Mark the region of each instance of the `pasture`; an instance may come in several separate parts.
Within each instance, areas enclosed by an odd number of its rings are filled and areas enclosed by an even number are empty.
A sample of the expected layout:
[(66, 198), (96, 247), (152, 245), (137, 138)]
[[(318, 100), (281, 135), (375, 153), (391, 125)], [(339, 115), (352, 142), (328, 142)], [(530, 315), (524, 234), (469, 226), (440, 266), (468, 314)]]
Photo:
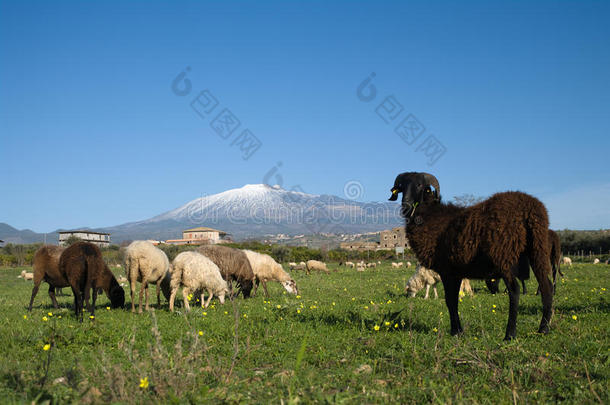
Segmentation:
[[(517, 340), (503, 343), (508, 311), (507, 294), (490, 295), (482, 281), (473, 281), (475, 297), (461, 297), (460, 312), (465, 332), (461, 337), (451, 337), (442, 284), (438, 284), (440, 299), (407, 298), (402, 289), (415, 268), (397, 270), (386, 264), (360, 272), (342, 267), (328, 275), (292, 273), (301, 291), (298, 297), (287, 295), (278, 283), (269, 283), (270, 299), (266, 299), (261, 288), (255, 298), (219, 304), (217, 300), (206, 310), (197, 307), (186, 315), (180, 303), (177, 313), (169, 313), (167, 301), (162, 298), (162, 308), (140, 315), (124, 310), (106, 310), (109, 301), (105, 295), (99, 297), (95, 320), (75, 321), (71, 291), (64, 289), (66, 296), (58, 297), (60, 310), (54, 310), (43, 283), (31, 313), (26, 312), (33, 284), (17, 277), (23, 268), (0, 269), (0, 355), (0, 397), (5, 402), (121, 402), (125, 403), (162, 402), (293, 403), (301, 402), (342, 403), (434, 402), (439, 403), (522, 403), (530, 402), (610, 403), (610, 319), (609, 312), (610, 266), (585, 264), (562, 267), (566, 277), (559, 279), (550, 334), (545, 336), (536, 333), (541, 317), (540, 297), (534, 295), (537, 285), (534, 279), (528, 280), (528, 295), (522, 296), (517, 325)], [(126, 287), (127, 305), (131, 301)]]

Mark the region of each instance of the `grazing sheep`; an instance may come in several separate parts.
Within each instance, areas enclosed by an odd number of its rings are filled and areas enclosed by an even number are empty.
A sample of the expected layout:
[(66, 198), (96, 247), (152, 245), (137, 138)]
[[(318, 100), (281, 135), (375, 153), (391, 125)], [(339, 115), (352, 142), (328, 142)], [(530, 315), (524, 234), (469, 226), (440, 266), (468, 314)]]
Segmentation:
[(502, 277), (509, 288), (509, 316), (504, 340), (510, 340), (516, 336), (516, 322), (519, 298), (519, 287), (517, 278), (519, 269), (518, 262), (521, 256), (528, 256), (541, 289), (543, 313), (539, 329), (539, 333), (548, 333), (552, 310), (552, 285), (548, 277), (551, 273), (550, 255), (548, 243), (548, 214), (546, 208), (538, 199), (521, 192), (509, 192), (499, 193), (471, 207), (461, 207), (451, 204), (441, 203), (439, 182), (435, 177), (427, 173), (410, 172), (397, 175), (390, 200), (397, 200), (398, 193), (402, 193), (402, 213), (406, 220), (406, 235), (419, 262), (428, 268), (432, 268), (440, 274), (445, 290), (445, 299), (450, 315), (451, 335), (463, 332), (458, 313), (459, 287), (463, 278), (480, 279)]
[[(405, 292), (407, 296), (414, 297), (425, 285), (426, 289), (426, 293), (423, 299), (428, 299), (429, 295), (429, 290), (432, 285), (436, 299), (438, 296), (438, 292), (437, 294), (436, 284), (441, 281), (440, 275), (434, 271), (426, 268), (424, 266), (418, 265), (414, 274), (408, 281), (405, 287)], [(468, 279), (463, 279), (460, 288), (460, 294), (463, 295), (468, 294), (472, 297), (474, 294), (472, 288)]]
[[(100, 248), (90, 242), (76, 242), (64, 250), (60, 257), (59, 264), (60, 274), (70, 283), (74, 296), (75, 315), (82, 321), (83, 309), (83, 305), (86, 303), (92, 316), (94, 316), (95, 304), (98, 292), (98, 288), (102, 288), (109, 298), (112, 308), (123, 307), (125, 298), (124, 290), (118, 283), (113, 274), (106, 265), (103, 260)], [(93, 290), (92, 303), (89, 307), (89, 294)]]
[(597, 258), (595, 258), (593, 262), (593, 264), (599, 264), (600, 262), (601, 261)]
[(422, 288), (426, 287), (426, 291), (424, 299), (428, 299), (429, 295), (429, 290), (431, 286), (433, 287), (435, 298), (439, 298), (437, 293), (436, 284), (441, 281), (440, 275), (439, 274), (420, 265), (418, 265), (415, 272), (407, 282), (404, 293), (413, 298)]
[(298, 264), (291, 270), (303, 271), (301, 270), (306, 270), (306, 266), (305, 264), (301, 265), (303, 264)]
[(290, 270), (293, 270), (295, 267), (296, 269), (297, 263), (293, 262), (289, 262), (288, 265)]
[(306, 263), (302, 261), (298, 263), (300, 264), (298, 265), (302, 266), (306, 266)]
[(23, 270), (20, 275), (20, 277), (27, 281), (33, 280), (34, 274), (35, 273), (29, 272), (25, 272), (27, 271)]
[(371, 268), (376, 268), (377, 264), (373, 262), (372, 263), (368, 263), (366, 266), (366, 267)]
[(312, 270), (321, 271), (322, 271), (328, 274), (329, 272), (327, 268), (325, 263), (320, 261), (314, 260), (308, 260), (306, 263), (306, 270), (307, 274), (310, 274)]
[(271, 280), (280, 282), (287, 292), (296, 295), (299, 293), (295, 281), (291, 278), (289, 274), (284, 271), (281, 265), (274, 260), (271, 256), (259, 253), (249, 250), (243, 250), (249, 261), (255, 276), (255, 281), (254, 290), (252, 294), (254, 296), (258, 288), (258, 285), (262, 282), (266, 297), (270, 297), (269, 296), (266, 286), (266, 282)]
[(562, 264), (572, 266), (572, 262), (571, 258), (570, 258), (566, 256), (565, 255), (562, 259)]
[(366, 268), (365, 266), (361, 265), (361, 263), (358, 263), (358, 265), (356, 269), (356, 270), (360, 272), (364, 272)]
[(64, 249), (63, 247), (51, 245), (44, 245), (35, 252), (33, 260), (33, 264), (34, 284), (28, 309), (31, 312), (34, 299), (39, 289), (41, 282), (44, 281), (49, 284), (49, 288), (48, 292), (53, 304), (54, 308), (58, 308), (56, 297), (56, 290), (70, 285), (68, 281), (60, 274), (59, 267), (59, 259)]
[(409, 261), (407, 261), (406, 264), (406, 268), (410, 268), (412, 265), (413, 264)]
[(237, 295), (241, 292), (245, 298), (249, 298), (253, 286), (253, 282), (255, 277), (248, 259), (245, 253), (238, 249), (220, 245), (206, 245), (198, 248), (197, 251), (207, 257), (219, 267), (222, 277), (226, 280), (229, 287), (230, 295), (233, 298), (233, 281), (236, 281), (239, 287)]
[(150, 242), (146, 241), (134, 241), (125, 249), (125, 272), (130, 285), (131, 297), (131, 311), (135, 313), (135, 302), (134, 297), (136, 289), (136, 283), (141, 282), (139, 298), (139, 313), (142, 313), (142, 303), (144, 292), (146, 296), (145, 301), (145, 308), (149, 312), (148, 287), (148, 283), (156, 284), (157, 302), (158, 307), (161, 307), (160, 296), (161, 289), (166, 299), (169, 300), (170, 294), (170, 284), (171, 278), (169, 261), (165, 253)]
[[(200, 297), (202, 307), (207, 308), (215, 293), (219, 298), (221, 304), (224, 304), (225, 296), (229, 291), (227, 283), (222, 277), (220, 270), (217, 265), (201, 253), (190, 251), (179, 253), (174, 259), (171, 274), (171, 290), (169, 302), (170, 311), (174, 312), (174, 304), (175, 298), (178, 288), (182, 286), (183, 301), (187, 311), (190, 310), (188, 298), (189, 294), (198, 290), (201, 291)], [(207, 290), (209, 296), (207, 301), (204, 301), (204, 290)]]
[(391, 264), (392, 268), (397, 268), (401, 267), (398, 263), (392, 262)]
[(352, 268), (356, 267), (355, 266), (355, 264), (353, 262), (349, 261), (345, 263), (346, 266)]

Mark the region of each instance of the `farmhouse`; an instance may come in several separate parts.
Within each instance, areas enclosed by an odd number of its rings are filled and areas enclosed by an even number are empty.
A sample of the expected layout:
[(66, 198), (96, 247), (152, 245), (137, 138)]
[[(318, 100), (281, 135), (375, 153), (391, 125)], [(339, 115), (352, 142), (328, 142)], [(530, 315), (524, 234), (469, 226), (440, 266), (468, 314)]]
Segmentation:
[(75, 230), (71, 231), (63, 231), (59, 232), (59, 246), (65, 246), (68, 239), (73, 236), (87, 242), (90, 242), (100, 247), (106, 247), (110, 245), (110, 234), (106, 233), (96, 232), (88, 230)]
[(227, 232), (206, 227), (197, 227), (190, 229), (184, 230), (182, 239), (167, 240), (166, 243), (169, 244), (181, 245), (186, 244), (200, 245), (205, 244), (216, 244), (230, 242), (230, 239), (227, 238)]
[(398, 247), (410, 248), (409, 246), (404, 227), (397, 227), (389, 230), (385, 230), (380, 232), (380, 249), (392, 249)]

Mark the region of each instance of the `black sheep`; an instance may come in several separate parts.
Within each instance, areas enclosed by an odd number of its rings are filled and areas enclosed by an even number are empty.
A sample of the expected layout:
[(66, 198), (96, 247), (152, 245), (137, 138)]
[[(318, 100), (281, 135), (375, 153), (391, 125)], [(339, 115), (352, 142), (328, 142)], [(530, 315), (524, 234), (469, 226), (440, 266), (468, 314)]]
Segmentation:
[(548, 276), (551, 272), (550, 256), (548, 240), (548, 215), (545, 206), (535, 198), (522, 192), (510, 192), (498, 193), (475, 205), (465, 208), (441, 202), (439, 182), (435, 177), (426, 173), (409, 172), (397, 175), (390, 200), (395, 201), (402, 192), (402, 213), (406, 220), (406, 235), (418, 259), (423, 266), (433, 269), (440, 274), (445, 290), (445, 299), (450, 315), (451, 335), (463, 332), (458, 313), (459, 286), (463, 278), (476, 279), (503, 278), (508, 288), (510, 304), (505, 340), (509, 340), (516, 336), (516, 322), (519, 297), (519, 262), (522, 257), (528, 258), (541, 289), (543, 313), (539, 329), (539, 333), (548, 333), (552, 310), (552, 286)]

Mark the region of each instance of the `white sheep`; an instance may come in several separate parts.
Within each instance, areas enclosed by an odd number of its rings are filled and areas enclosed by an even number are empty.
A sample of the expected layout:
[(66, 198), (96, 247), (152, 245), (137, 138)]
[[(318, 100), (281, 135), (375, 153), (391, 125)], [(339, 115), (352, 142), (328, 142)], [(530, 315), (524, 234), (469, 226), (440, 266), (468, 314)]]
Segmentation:
[(254, 296), (258, 288), (259, 283), (262, 283), (265, 293), (265, 297), (269, 296), (266, 285), (266, 282), (271, 280), (280, 282), (287, 292), (297, 295), (298, 291), (295, 281), (291, 278), (289, 274), (285, 272), (281, 265), (274, 260), (271, 256), (259, 253), (249, 250), (243, 250), (249, 261), (255, 276), (255, 283), (254, 290), (252, 294)]
[(356, 267), (355, 266), (355, 264), (353, 262), (349, 261), (345, 263), (346, 266), (352, 268)]
[(289, 262), (288, 265), (290, 270), (294, 270), (297, 266), (297, 263), (295, 262)]
[(366, 267), (362, 265), (360, 264), (362, 263), (358, 263), (358, 265), (356, 269), (357, 271), (361, 272), (365, 271), (365, 269)]
[[(172, 312), (174, 309), (174, 303), (178, 288), (182, 286), (182, 290), (183, 298), (186, 310), (190, 310), (188, 296), (193, 292), (200, 290), (201, 292), (200, 298), (202, 307), (207, 308), (215, 293), (219, 297), (220, 303), (224, 305), (225, 297), (229, 292), (227, 282), (222, 278), (219, 267), (208, 258), (199, 252), (191, 251), (186, 251), (177, 255), (173, 262), (171, 277), (171, 290), (169, 307)], [(204, 290), (207, 290), (209, 295), (208, 300), (204, 302)]]
[(600, 261), (598, 258), (595, 258), (593, 262), (593, 264), (597, 264), (601, 262)]
[(141, 287), (139, 297), (139, 313), (142, 313), (142, 302), (144, 291), (146, 291), (146, 310), (149, 311), (148, 290), (148, 283), (154, 283), (157, 287), (157, 303), (160, 307), (160, 290), (162, 289), (165, 297), (169, 300), (170, 292), (170, 282), (171, 278), (169, 261), (165, 253), (150, 242), (146, 241), (134, 241), (126, 248), (125, 255), (125, 272), (130, 285), (132, 306), (130, 311), (135, 312), (135, 303), (134, 296), (137, 282), (141, 282)]
[(376, 268), (377, 264), (373, 262), (369, 263), (367, 265), (368, 268)]
[(26, 272), (24, 269), (21, 273), (20, 277), (27, 281), (33, 280), (33, 276), (34, 276), (33, 272)]
[(406, 268), (410, 268), (412, 265), (413, 264), (409, 261), (407, 261), (406, 264)]
[(571, 258), (570, 258), (566, 256), (565, 255), (562, 259), (562, 264), (571, 266), (572, 265), (572, 261)]
[(392, 268), (399, 268), (403, 266), (403, 263), (402, 262), (396, 263), (397, 262), (392, 262), (391, 264)]
[[(405, 293), (414, 298), (418, 291), (426, 287), (426, 291), (424, 299), (428, 299), (430, 286), (432, 286), (434, 291), (435, 299), (438, 298), (438, 293), (435, 285), (441, 281), (440, 275), (434, 271), (426, 268), (424, 266), (418, 265), (414, 274), (407, 282), (405, 289)], [(473, 291), (468, 279), (463, 279), (460, 288), (460, 295), (467, 293), (473, 297)]]
[(307, 274), (310, 274), (311, 270), (322, 271), (326, 273), (330, 273), (329, 272), (325, 263), (320, 261), (314, 260), (309, 260), (306, 262), (306, 266)]

